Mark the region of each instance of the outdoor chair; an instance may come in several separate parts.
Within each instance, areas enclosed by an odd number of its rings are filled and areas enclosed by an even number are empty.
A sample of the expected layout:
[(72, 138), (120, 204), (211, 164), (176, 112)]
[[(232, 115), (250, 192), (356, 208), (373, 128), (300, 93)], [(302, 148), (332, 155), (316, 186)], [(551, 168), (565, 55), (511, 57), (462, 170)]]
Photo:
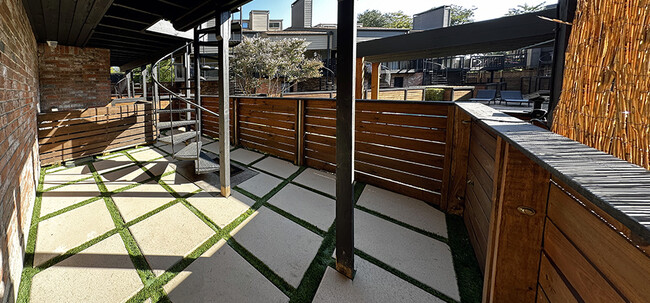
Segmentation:
[(524, 99), (521, 92), (519, 91), (501, 91), (501, 100), (506, 103), (506, 105), (510, 102), (518, 102), (520, 106), (523, 103), (530, 103), (530, 99)]
[(471, 98), (470, 101), (486, 101), (489, 103), (488, 104), (496, 99), (496, 90), (478, 90), (477, 94), (475, 98)]

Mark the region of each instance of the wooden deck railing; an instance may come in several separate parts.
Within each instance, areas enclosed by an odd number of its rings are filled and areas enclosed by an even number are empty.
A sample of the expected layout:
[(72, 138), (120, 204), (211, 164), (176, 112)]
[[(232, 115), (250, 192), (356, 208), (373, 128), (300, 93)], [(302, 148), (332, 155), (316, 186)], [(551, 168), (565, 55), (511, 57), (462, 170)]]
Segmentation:
[(454, 152), (454, 162), (465, 162), (469, 164), (465, 171), (456, 171), (450, 179), (463, 179), (467, 181), (454, 183), (461, 187), (450, 191), (461, 193), (455, 201), (464, 201), (464, 217), (477, 258), (485, 272), (484, 302), (650, 302), (650, 202), (650, 171), (501, 113), (483, 105), (466, 103), (457, 105), (468, 127), (455, 130), (465, 143), (453, 147), (470, 148), (467, 154)]
[(102, 107), (71, 111), (38, 114), (38, 133), (41, 164), (47, 165), (103, 153), (108, 151), (153, 142), (154, 126), (152, 122), (153, 109), (147, 104), (137, 104), (111, 107)]
[[(447, 117), (454, 111), (450, 103), (359, 100), (357, 104), (356, 161), (356, 179), (423, 200), (439, 207), (443, 194), (443, 184), (448, 176), (450, 165), (445, 156), (448, 151), (447, 130), (453, 120)], [(297, 98), (231, 98), (231, 139), (233, 144), (256, 149), (293, 162), (297, 164), (335, 172), (335, 129), (335, 99)], [(214, 136), (219, 132), (215, 117), (204, 116), (203, 131)], [(204, 97), (203, 101), (210, 110), (218, 110), (217, 97)]]
[[(447, 212), (463, 216), (479, 263), (485, 274), (484, 302), (588, 302), (592, 301), (623, 302), (650, 302), (650, 171), (532, 125), (483, 105), (474, 103), (388, 101), (358, 100), (356, 108), (356, 176), (358, 180), (423, 200)], [(265, 152), (298, 164), (331, 171), (335, 171), (335, 101), (331, 99), (299, 98), (231, 98), (231, 141), (235, 144)], [(150, 122), (151, 110), (146, 104), (43, 114), (39, 115), (39, 138), (42, 164), (48, 164), (151, 141), (154, 127)], [(204, 116), (203, 132), (215, 136), (219, 133), (216, 117)], [(203, 104), (211, 110), (217, 111), (216, 97), (204, 97)]]

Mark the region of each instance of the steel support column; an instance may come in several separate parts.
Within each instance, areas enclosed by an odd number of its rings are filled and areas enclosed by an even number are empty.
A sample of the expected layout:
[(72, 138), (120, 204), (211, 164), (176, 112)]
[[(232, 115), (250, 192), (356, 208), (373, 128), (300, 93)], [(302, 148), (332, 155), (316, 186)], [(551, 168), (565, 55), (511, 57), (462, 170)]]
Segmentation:
[(218, 12), (216, 16), (217, 37), (218, 45), (218, 54), (219, 74), (218, 78), (219, 94), (219, 144), (220, 176), (221, 194), (225, 197), (229, 197), (231, 192), (230, 173), (230, 115), (229, 111), (230, 95), (229, 96), (230, 89), (229, 85), (230, 81), (229, 68), (229, 47), (231, 32), (231, 14), (229, 10), (222, 12)]
[(354, 276), (354, 146), (355, 101), (356, 51), (356, 44), (357, 26), (354, 0), (338, 0), (338, 65), (336, 111), (336, 161), (337, 165), (336, 172), (336, 269), (351, 280)]
[(133, 98), (132, 83), (132, 71), (128, 71), (126, 74), (127, 81), (126, 79), (127, 85), (127, 97), (129, 98)]
[(143, 94), (142, 95), (142, 99), (143, 97), (146, 102), (147, 100), (148, 95), (147, 88), (147, 67), (146, 65), (141, 67), (141, 86)]
[[(551, 73), (551, 78), (550, 97), (548, 113), (548, 126), (552, 127), (554, 110), (560, 99), (563, 83), (565, 59), (572, 26), (564, 24), (558, 23), (556, 24), (555, 39), (555, 43), (553, 55), (553, 67)], [(568, 22), (573, 22), (577, 5), (577, 0), (560, 0), (557, 6), (557, 13), (558, 19)]]

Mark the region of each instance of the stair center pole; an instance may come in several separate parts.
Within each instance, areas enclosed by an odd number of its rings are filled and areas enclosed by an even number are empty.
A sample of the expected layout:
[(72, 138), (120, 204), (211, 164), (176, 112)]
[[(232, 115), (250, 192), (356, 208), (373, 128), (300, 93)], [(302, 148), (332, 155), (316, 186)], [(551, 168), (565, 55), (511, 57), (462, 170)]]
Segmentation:
[(217, 11), (216, 22), (218, 46), (218, 54), (219, 74), (218, 78), (219, 90), (219, 142), (220, 176), (221, 192), (224, 197), (229, 197), (231, 193), (230, 166), (230, 119), (229, 106), (230, 102), (229, 47), (231, 32), (231, 11)]
[[(201, 62), (199, 36), (200, 38), (199, 27), (198, 25), (194, 30), (193, 52), (194, 56), (194, 102), (200, 106), (201, 106), (201, 69), (200, 64)], [(195, 110), (196, 116), (196, 123), (195, 127), (196, 133), (197, 150), (196, 159), (200, 159), (201, 126), (201, 109), (197, 107)], [(200, 166), (200, 161), (196, 161), (196, 165), (195, 170), (199, 172)], [(190, 91), (188, 88), (186, 92)], [(188, 99), (190, 99), (188, 94)]]

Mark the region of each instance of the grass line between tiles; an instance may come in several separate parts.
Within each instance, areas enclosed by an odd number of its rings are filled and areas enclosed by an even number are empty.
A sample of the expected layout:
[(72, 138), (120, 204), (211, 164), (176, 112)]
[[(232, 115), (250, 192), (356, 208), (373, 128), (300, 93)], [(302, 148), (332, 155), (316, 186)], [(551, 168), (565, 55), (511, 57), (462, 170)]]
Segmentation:
[(356, 204), (355, 208), (369, 214), (385, 220), (393, 223), (413, 231), (423, 235), (434, 239), (447, 244), (449, 243), (449, 239), (445, 237), (432, 232), (428, 231), (422, 229), (403, 222), (381, 213)]
[(446, 302), (451, 303), (457, 303), (459, 302), (441, 292), (427, 285), (397, 269), (377, 259), (362, 251), (355, 247), (355, 254), (360, 257), (369, 262), (385, 270), (407, 282), (433, 295)]
[(229, 238), (227, 242), (230, 247), (234, 250), (250, 264), (268, 280), (272, 283), (289, 298), (295, 292), (295, 288), (292, 286), (260, 260), (249, 251), (240, 244), (233, 238)]
[(104, 198), (105, 205), (110, 214), (115, 226), (119, 233), (126, 250), (143, 284), (150, 283), (155, 277), (155, 275), (144, 257), (144, 255), (138, 245), (133, 236), (126, 226), (125, 221), (121, 215), (117, 206), (111, 197), (107, 189), (95, 167), (91, 164), (89, 166), (95, 178), (97, 185), (102, 193), (106, 195)]
[(46, 168), (41, 168), (37, 186), (36, 189), (36, 196), (32, 213), (32, 217), (26, 246), (25, 249), (25, 258), (21, 275), (21, 280), (17, 296), (17, 302), (29, 302), (32, 280), (34, 276), (38, 271), (33, 268), (35, 250), (38, 228), (39, 218), (42, 201), (43, 187), (44, 176), (45, 177)]

